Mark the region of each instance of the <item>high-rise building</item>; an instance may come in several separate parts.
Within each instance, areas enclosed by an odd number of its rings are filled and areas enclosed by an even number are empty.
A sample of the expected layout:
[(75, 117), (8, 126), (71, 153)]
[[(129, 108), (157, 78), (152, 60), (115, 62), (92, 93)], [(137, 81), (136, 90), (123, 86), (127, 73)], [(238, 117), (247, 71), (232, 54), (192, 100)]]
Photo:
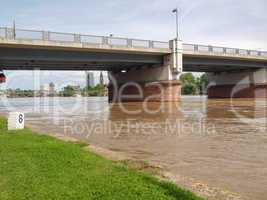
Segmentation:
[(44, 97), (51, 96), (56, 96), (56, 93), (55, 84), (51, 82), (52, 83), (42, 85), (39, 93), (40, 95), (40, 96)]
[(100, 82), (99, 82), (102, 87), (104, 84), (104, 79), (102, 71), (101, 70), (100, 77)]
[(94, 73), (90, 72), (86, 72), (86, 87), (88, 88), (89, 87), (93, 87), (95, 85), (94, 80)]
[(49, 94), (47, 95), (52, 96), (56, 96), (55, 84), (52, 82), (49, 84)]
[(40, 92), (40, 96), (43, 97), (47, 97), (49, 94), (49, 85), (47, 84), (43, 84), (42, 86), (41, 84)]

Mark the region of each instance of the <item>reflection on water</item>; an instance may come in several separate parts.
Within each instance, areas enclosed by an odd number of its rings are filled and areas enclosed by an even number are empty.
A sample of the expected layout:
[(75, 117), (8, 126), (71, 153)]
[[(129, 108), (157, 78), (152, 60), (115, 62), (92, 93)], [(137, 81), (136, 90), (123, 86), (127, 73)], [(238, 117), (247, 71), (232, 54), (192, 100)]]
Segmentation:
[(183, 97), (181, 102), (174, 104), (168, 103), (164, 104), (152, 103), (145, 105), (138, 103), (129, 103), (109, 105), (106, 98), (47, 98), (35, 100), (31, 99), (9, 99), (7, 104), (3, 99), (0, 108), (3, 113), (9, 110), (19, 110), (26, 113), (26, 124), (30, 125), (41, 131), (53, 133), (62, 133), (88, 141), (93, 144), (105, 148), (126, 153), (130, 158), (142, 159), (161, 166), (174, 174), (190, 177), (213, 186), (239, 193), (247, 198), (265, 200), (267, 180), (267, 140), (266, 123), (267, 103), (264, 99), (252, 100), (247, 99), (237, 100), (208, 100), (204, 97)]

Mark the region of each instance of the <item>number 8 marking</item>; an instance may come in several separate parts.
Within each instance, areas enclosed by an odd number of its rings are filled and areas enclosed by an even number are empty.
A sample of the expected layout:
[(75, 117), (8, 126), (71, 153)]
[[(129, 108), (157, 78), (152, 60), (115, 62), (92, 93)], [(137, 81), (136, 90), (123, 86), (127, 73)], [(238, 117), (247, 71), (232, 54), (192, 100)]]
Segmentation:
[(19, 123), (22, 123), (23, 121), (23, 115), (21, 113), (19, 116)]

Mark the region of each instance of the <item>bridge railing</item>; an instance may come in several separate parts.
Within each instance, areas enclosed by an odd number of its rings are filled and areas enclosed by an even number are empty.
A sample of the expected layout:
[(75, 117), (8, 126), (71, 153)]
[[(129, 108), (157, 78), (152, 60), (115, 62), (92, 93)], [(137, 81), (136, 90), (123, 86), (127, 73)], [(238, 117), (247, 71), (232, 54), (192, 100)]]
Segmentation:
[(0, 38), (4, 38), (14, 40), (36, 40), (51, 41), (69, 43), (67, 42), (76, 43), (81, 43), (85, 45), (102, 45), (117, 46), (133, 48), (142, 48), (163, 49), (169, 49), (169, 42), (154, 41), (148, 40), (132, 39), (126, 38), (101, 36), (89, 35), (66, 33), (46, 31), (27, 30), (23, 29), (15, 29), (3, 27), (0, 27)]
[(233, 55), (248, 56), (254, 56), (267, 57), (267, 51), (248, 50), (244, 49), (232, 48), (215, 46), (207, 45), (188, 44), (183, 44), (183, 51), (186, 52), (206, 53), (217, 54)]
[[(12, 40), (33, 40), (52, 41), (56, 42), (73, 43), (82, 43), (84, 46), (89, 45), (103, 45), (124, 47), (133, 48), (139, 48), (162, 49), (170, 49), (170, 45), (169, 42), (156, 41), (136, 39), (113, 37), (102, 36), (88, 35), (68, 33), (64, 33), (47, 31), (41, 31), (21, 29), (16, 29), (4, 27), (0, 27), (0, 38), (4, 38)], [(207, 45), (189, 44), (183, 43), (183, 51), (186, 52), (205, 53), (218, 54), (229, 55), (252, 56), (256, 56), (267, 57), (267, 51), (261, 51), (241, 49), (224, 47), (215, 46)]]

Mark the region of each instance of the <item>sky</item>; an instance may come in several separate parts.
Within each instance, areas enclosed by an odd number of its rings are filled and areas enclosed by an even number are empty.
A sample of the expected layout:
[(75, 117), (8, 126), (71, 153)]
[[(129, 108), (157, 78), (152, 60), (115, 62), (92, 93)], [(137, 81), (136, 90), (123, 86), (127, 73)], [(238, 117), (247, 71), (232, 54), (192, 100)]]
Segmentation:
[[(181, 0), (91, 0), (8, 0), (0, 0), (0, 26), (12, 26), (12, 21), (15, 20), (17, 28), (44, 30), (101, 35), (107, 35), (112, 34), (115, 36), (155, 40), (168, 41), (175, 37), (175, 15), (171, 12), (173, 8), (178, 7), (179, 13), (179, 30), (180, 36), (184, 42), (189, 43), (207, 44), (242, 48), (260, 50), (267, 50), (267, 0), (199, 0), (195, 1)], [(84, 72), (42, 72), (42, 78), (41, 83), (66, 81), (81, 85), (85, 84)], [(8, 87), (15, 88), (19, 85), (21, 89), (32, 88), (32, 72), (23, 72), (19, 71), (11, 72), (7, 71), (8, 75), (21, 78), (13, 78)]]

